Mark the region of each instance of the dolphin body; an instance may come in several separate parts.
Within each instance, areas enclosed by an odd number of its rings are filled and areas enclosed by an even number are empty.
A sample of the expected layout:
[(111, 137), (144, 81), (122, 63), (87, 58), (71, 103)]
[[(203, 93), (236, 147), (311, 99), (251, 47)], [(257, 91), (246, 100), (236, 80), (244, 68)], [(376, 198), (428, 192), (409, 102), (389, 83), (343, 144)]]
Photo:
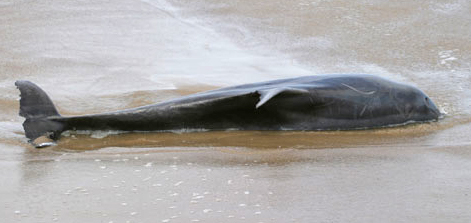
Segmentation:
[(415, 87), (405, 84), (395, 82), (376, 76), (359, 74), (361, 75), (335, 75), (309, 76), (256, 83), (224, 88), (190, 95), (151, 105), (107, 113), (67, 117), (61, 116), (45, 92), (32, 82), (18, 80), (15, 84), (21, 92), (20, 107), (20, 115), (26, 118), (23, 124), (26, 136), (32, 143), (36, 138), (44, 136), (56, 141), (64, 130), (111, 130), (134, 131), (169, 131), (187, 129), (222, 130), (341, 130), (376, 128), (418, 122), (438, 120), (440, 113), (436, 106), (427, 95)]

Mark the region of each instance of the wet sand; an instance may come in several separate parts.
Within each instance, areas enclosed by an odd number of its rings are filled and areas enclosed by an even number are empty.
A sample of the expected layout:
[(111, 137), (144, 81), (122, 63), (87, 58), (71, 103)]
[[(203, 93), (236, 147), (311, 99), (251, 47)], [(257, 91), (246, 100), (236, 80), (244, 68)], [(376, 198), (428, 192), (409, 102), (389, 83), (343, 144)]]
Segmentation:
[[(404, 4), (339, 1), (276, 1), (277, 4), (241, 0), (224, 3), (208, 0), (190, 1), (130, 0), (108, 1), (8, 1), (0, 3), (0, 171), (2, 186), (0, 190), (0, 218), (6, 222), (469, 222), (471, 201), (471, 122), (470, 59), (471, 55), (469, 13), (462, 9), (470, 6), (466, 1), (432, 2), (422, 5), (407, 0)], [(223, 132), (114, 133), (102, 132), (65, 134), (56, 146), (39, 150), (31, 147), (25, 138), (18, 113), (18, 92), (13, 83), (18, 79), (27, 79), (37, 83), (46, 90), (62, 114), (69, 115), (95, 113), (144, 105), (192, 93), (230, 85), (287, 77), (335, 72), (359, 72), (374, 73), (414, 84), (426, 91), (448, 115), (438, 122), (364, 131), (286, 132), (229, 131)]]
[(2, 216), (9, 221), (34, 222), (78, 222), (82, 221), (103, 222), (168, 222), (224, 222), (313, 222), (371, 222), (375, 221), (394, 222), (426, 221), (431, 222), (466, 222), (471, 217), (467, 209), (469, 202), (469, 153), (466, 148), (456, 147), (435, 149), (427, 148), (401, 149), (386, 147), (346, 149), (306, 150), (280, 149), (260, 150), (236, 148), (188, 148), (136, 149), (110, 148), (99, 151), (79, 153), (74, 152), (28, 151), (22, 154), (23, 160), (2, 165), (2, 172), (12, 176), (2, 187)]

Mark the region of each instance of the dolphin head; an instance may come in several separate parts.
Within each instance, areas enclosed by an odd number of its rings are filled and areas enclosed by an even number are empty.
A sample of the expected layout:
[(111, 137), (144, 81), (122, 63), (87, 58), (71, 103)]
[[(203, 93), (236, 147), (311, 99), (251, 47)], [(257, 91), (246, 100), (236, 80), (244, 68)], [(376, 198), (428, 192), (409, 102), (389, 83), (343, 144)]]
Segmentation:
[(441, 115), (440, 111), (435, 104), (425, 93), (418, 89), (414, 87), (409, 87), (406, 89), (402, 89), (393, 93), (394, 103), (395, 101), (396, 108), (401, 115), (405, 116), (407, 120), (414, 121), (439, 120), (438, 119)]

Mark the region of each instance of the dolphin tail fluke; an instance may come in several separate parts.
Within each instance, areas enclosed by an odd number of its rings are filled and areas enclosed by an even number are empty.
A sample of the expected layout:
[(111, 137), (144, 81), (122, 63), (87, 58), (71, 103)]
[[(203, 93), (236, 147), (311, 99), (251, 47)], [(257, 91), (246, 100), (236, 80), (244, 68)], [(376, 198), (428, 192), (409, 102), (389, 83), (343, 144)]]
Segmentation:
[(20, 110), (19, 115), (26, 118), (23, 124), (26, 137), (29, 138), (31, 143), (40, 148), (48, 143), (42, 145), (35, 143), (36, 138), (45, 137), (52, 140), (57, 140), (64, 129), (64, 124), (57, 121), (60, 116), (53, 103), (44, 91), (32, 82), (26, 81), (16, 81), (15, 84), (21, 93), (20, 98)]

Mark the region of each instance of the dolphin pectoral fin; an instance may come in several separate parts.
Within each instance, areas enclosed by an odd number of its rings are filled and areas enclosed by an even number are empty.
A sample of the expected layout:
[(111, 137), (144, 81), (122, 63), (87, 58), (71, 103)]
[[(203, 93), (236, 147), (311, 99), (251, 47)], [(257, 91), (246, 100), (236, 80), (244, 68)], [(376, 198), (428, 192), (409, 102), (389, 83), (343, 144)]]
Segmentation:
[(260, 99), (256, 106), (257, 109), (273, 98), (281, 93), (293, 93), (295, 94), (308, 93), (309, 91), (305, 89), (299, 88), (282, 87), (280, 88), (276, 88), (264, 90), (258, 90), (257, 93), (260, 94)]

